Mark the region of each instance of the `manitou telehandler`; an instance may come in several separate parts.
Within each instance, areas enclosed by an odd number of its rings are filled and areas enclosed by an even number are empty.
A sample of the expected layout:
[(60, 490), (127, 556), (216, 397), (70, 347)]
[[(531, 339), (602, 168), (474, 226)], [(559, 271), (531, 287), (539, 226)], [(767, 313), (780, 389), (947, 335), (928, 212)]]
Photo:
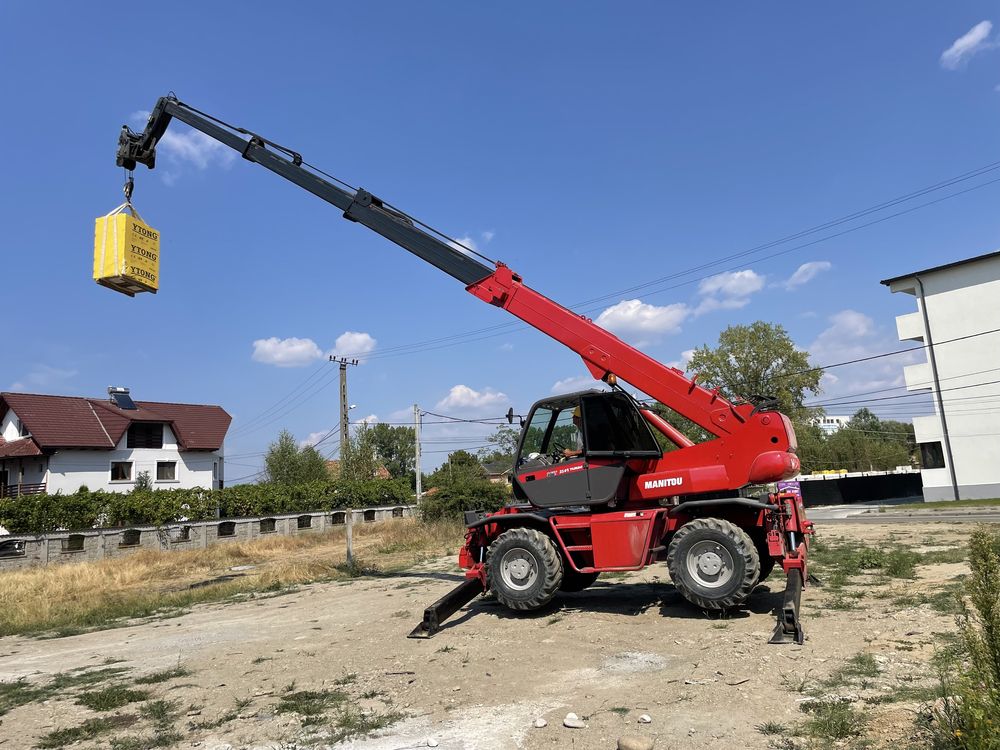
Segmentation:
[[(582, 591), (604, 571), (631, 571), (665, 560), (674, 586), (690, 602), (709, 611), (743, 606), (756, 585), (780, 562), (787, 581), (773, 642), (803, 642), (798, 607), (806, 576), (808, 540), (812, 530), (797, 494), (780, 492), (757, 497), (745, 496), (747, 486), (769, 484), (798, 474), (794, 428), (770, 399), (755, 397), (756, 403), (734, 402), (635, 349), (601, 327), (526, 286), (520, 275), (498, 261), (492, 268), (445, 236), (362, 189), (338, 187), (295, 152), (241, 128), (236, 128), (168, 96), (158, 100), (141, 134), (122, 126), (116, 163), (130, 172), (139, 164), (154, 168), (156, 147), (172, 118), (181, 121), (341, 209), (345, 218), (371, 229), (460, 281), (473, 296), (503, 309), (578, 353), (594, 378), (610, 386), (610, 390), (590, 390), (537, 401), (524, 420), (512, 480), (515, 503), (493, 513), (467, 512), (467, 538), (458, 558), (468, 580), (429, 608), (411, 636), (433, 636), (444, 620), (479, 594), (489, 590), (499, 602), (517, 611), (542, 608), (560, 592)], [(622, 381), (679, 413), (716, 437), (697, 444), (619, 386)], [(664, 453), (653, 431), (665, 437), (673, 448)]]

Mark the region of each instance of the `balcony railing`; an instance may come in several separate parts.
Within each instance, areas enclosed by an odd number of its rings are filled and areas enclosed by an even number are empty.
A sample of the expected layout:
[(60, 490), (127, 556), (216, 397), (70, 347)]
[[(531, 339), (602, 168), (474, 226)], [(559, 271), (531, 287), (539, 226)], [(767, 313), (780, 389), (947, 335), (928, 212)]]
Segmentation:
[(46, 483), (20, 483), (22, 484), (0, 485), (0, 497), (18, 497), (24, 495), (44, 494), (46, 491)]

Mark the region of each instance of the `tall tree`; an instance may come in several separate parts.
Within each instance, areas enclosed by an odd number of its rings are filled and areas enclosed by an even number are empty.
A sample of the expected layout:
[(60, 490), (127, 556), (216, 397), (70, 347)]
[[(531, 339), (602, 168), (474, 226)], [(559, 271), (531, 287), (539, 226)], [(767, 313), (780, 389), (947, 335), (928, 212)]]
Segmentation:
[(289, 485), (324, 479), (328, 477), (324, 459), (314, 447), (306, 446), (300, 450), (292, 434), (286, 430), (282, 430), (277, 440), (270, 445), (265, 456), (265, 481)]
[(740, 397), (748, 399), (758, 395), (777, 398), (779, 410), (797, 422), (807, 422), (815, 412), (803, 404), (807, 393), (819, 394), (822, 370), (812, 368), (807, 353), (797, 348), (781, 325), (758, 321), (747, 326), (739, 325), (728, 327), (721, 333), (716, 348), (704, 346), (694, 351), (688, 370), (699, 374), (699, 383), (718, 388), (729, 398)]
[(485, 438), (491, 447), (479, 450), (479, 460), (484, 464), (496, 461), (513, 461), (519, 441), (520, 433), (517, 429), (506, 425), (500, 425), (493, 434)]
[(366, 424), (361, 424), (353, 435), (348, 434), (347, 445), (341, 445), (340, 452), (341, 457), (340, 468), (340, 476), (351, 481), (369, 480), (375, 477), (379, 466), (372, 429)]
[(389, 473), (392, 478), (413, 478), (415, 463), (415, 431), (413, 427), (399, 426), (392, 426), (382, 423), (376, 423), (370, 430), (372, 444), (377, 458)]

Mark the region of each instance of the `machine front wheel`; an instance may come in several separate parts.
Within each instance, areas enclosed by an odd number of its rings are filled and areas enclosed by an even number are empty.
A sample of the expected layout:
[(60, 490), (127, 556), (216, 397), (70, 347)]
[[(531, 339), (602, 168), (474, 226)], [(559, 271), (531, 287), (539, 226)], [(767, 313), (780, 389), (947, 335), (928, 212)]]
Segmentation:
[(487, 586), (500, 602), (511, 609), (520, 610), (535, 610), (547, 604), (559, 590), (563, 579), (563, 564), (560, 554), (548, 536), (535, 529), (521, 527), (511, 529), (498, 536), (488, 549), (486, 560)]
[(671, 579), (674, 585), (686, 599), (697, 606), (711, 610), (723, 610), (741, 605), (747, 600), (758, 579), (760, 568), (758, 552), (750, 536), (743, 530), (729, 521), (713, 518), (697, 518), (682, 526), (674, 535), (668, 549), (667, 563)]

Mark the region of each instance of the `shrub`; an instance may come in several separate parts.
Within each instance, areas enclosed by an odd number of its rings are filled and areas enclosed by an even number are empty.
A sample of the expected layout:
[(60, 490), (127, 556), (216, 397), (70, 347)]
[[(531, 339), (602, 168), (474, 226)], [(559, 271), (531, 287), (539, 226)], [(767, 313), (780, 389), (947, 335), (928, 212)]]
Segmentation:
[(969, 554), (971, 573), (966, 583), (967, 603), (963, 600), (958, 622), (961, 638), (967, 654), (967, 662), (957, 677), (941, 676), (946, 695), (935, 715), (936, 722), (934, 744), (936, 748), (953, 748), (965, 750), (995, 750), (1000, 747), (1000, 640), (1000, 535), (984, 526), (974, 531), (970, 539)]
[(351, 507), (356, 508), (386, 505), (403, 505), (413, 501), (407, 479), (350, 481), (337, 479), (297, 485), (281, 485), (270, 483), (239, 485), (220, 490), (192, 489), (139, 489), (126, 493), (81, 490), (73, 494), (36, 495), (0, 499), (0, 524), (13, 534), (47, 533), (61, 529), (71, 530), (107, 526), (161, 525), (182, 520), (207, 520), (217, 516), (226, 517), (256, 516)]
[(454, 481), (440, 485), (435, 493), (422, 497), (419, 507), (420, 517), (427, 522), (444, 519), (460, 519), (465, 510), (478, 510), (495, 511), (511, 500), (509, 485), (463, 477)]

